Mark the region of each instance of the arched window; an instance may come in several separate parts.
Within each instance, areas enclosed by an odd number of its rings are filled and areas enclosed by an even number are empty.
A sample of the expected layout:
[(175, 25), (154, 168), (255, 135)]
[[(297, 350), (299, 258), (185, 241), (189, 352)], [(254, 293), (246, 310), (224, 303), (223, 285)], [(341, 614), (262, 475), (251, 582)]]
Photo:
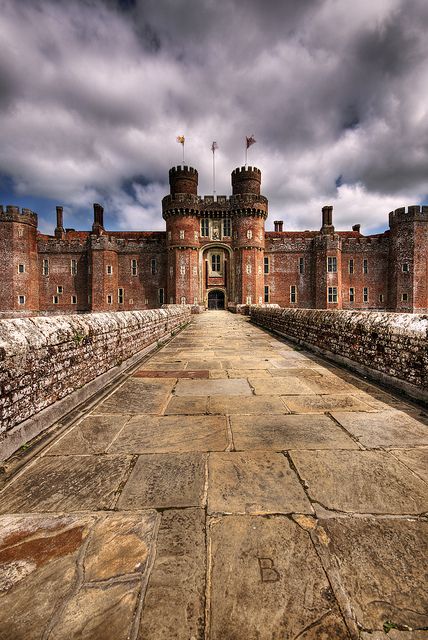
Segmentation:
[(212, 260), (212, 271), (215, 272), (220, 272), (221, 270), (221, 265), (220, 258), (221, 258), (219, 254), (213, 254), (211, 258)]

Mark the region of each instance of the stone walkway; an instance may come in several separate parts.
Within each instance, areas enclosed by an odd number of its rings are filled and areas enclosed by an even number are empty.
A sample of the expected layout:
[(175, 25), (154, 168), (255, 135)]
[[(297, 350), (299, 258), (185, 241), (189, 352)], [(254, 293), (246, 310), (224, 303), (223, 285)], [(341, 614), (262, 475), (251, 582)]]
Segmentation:
[(272, 337), (242, 318), (222, 311), (195, 316), (191, 325), (145, 363), (115, 391), (45, 449), (33, 456), (0, 493), (0, 640), (126, 640), (257, 640), (426, 639), (428, 623), (426, 583), (427, 547), (428, 475), (427, 471), (428, 419), (417, 407), (406, 404), (365, 381)]

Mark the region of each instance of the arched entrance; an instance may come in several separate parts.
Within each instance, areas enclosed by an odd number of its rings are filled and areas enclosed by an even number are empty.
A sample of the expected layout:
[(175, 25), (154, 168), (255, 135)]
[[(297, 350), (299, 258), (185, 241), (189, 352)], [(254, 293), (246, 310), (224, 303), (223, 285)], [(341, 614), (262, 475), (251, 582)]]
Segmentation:
[(217, 289), (209, 291), (208, 296), (208, 309), (214, 310), (223, 309), (225, 308), (225, 295), (223, 291)]

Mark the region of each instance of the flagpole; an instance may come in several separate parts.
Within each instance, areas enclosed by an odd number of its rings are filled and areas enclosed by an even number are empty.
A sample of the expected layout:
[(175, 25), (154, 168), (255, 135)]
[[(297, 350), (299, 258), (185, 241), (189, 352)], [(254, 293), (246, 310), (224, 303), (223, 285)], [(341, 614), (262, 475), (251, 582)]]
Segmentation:
[(182, 144), (183, 158), (183, 167), (185, 163), (185, 143), (184, 140)]
[(245, 140), (245, 169), (247, 169), (247, 158), (248, 150), (248, 146), (247, 137)]
[(213, 195), (214, 197), (216, 193), (215, 186), (215, 148), (213, 144)]

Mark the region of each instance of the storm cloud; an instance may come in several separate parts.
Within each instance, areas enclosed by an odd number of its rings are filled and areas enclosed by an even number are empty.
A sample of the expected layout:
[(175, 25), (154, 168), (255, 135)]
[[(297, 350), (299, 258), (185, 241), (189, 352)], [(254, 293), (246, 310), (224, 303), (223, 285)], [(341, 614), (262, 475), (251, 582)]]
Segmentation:
[[(359, 221), (366, 233), (384, 229), (390, 208), (428, 201), (428, 3), (424, 0), (361, 0), (355, 3), (333, 0), (150, 0), (94, 1), (0, 0), (0, 184), (12, 185), (13, 202), (57, 202), (65, 205), (67, 226), (89, 224), (91, 203), (97, 199), (105, 204), (108, 228), (163, 229), (159, 199), (167, 192), (167, 169), (181, 161), (181, 149), (175, 140), (178, 133), (186, 135), (186, 162), (199, 169), (200, 193), (212, 192), (210, 142), (217, 140), (217, 193), (230, 193), (230, 172), (244, 161), (244, 136), (254, 133), (258, 143), (249, 149), (249, 161), (263, 171), (263, 191), (270, 200), (270, 229), (274, 219), (283, 219), (288, 229), (318, 228), (322, 204), (334, 204), (336, 227), (346, 228)], [(42, 228), (52, 229), (53, 217), (42, 209)]]

